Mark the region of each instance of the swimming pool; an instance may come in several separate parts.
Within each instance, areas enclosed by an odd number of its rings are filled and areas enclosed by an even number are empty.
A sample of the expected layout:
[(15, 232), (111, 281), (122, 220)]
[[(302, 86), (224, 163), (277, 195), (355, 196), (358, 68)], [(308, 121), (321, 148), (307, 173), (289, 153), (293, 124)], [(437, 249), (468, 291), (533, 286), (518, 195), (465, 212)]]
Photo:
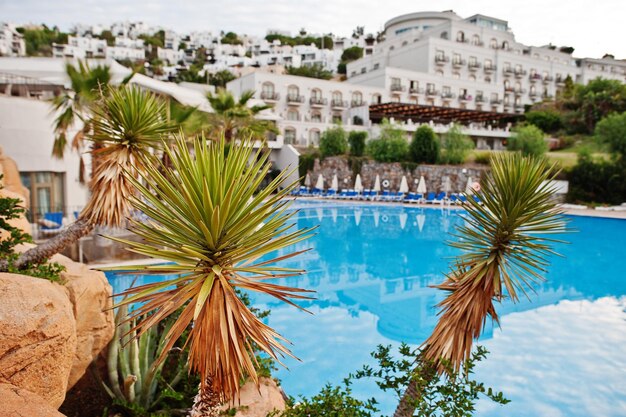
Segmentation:
[[(272, 310), (267, 322), (293, 343), (293, 351), (302, 361), (286, 360), (289, 370), (280, 369), (277, 374), (289, 395), (316, 394), (326, 382), (338, 383), (349, 373), (372, 361), (369, 354), (379, 344), (398, 344), (403, 341), (417, 346), (429, 335), (437, 320), (435, 305), (444, 295), (428, 286), (441, 282), (448, 260), (458, 252), (444, 244), (456, 226), (462, 222), (459, 211), (382, 205), (347, 205), (328, 203), (297, 203), (301, 209), (296, 220), (299, 228), (320, 224), (319, 234), (295, 249), (313, 249), (283, 265), (307, 269), (308, 274), (286, 280), (285, 284), (317, 290), (317, 299), (299, 303), (312, 312), (312, 316), (258, 294), (251, 294), (253, 303)], [(565, 256), (553, 258), (546, 282), (536, 287), (537, 294), (529, 301), (524, 299), (518, 304), (505, 303), (498, 308), (502, 329), (487, 327), (480, 343), (492, 353), (477, 367), (477, 379), (505, 393), (512, 402), (502, 407), (485, 401), (478, 404), (478, 416), (626, 416), (626, 251), (626, 220), (571, 217), (571, 225), (579, 232), (566, 236), (571, 244), (558, 245), (557, 250)], [(353, 387), (356, 394), (364, 398), (375, 395), (387, 413), (395, 405), (395, 398), (384, 398), (372, 385), (359, 383)], [(109, 276), (116, 293), (130, 285), (131, 276)], [(159, 277), (141, 277), (155, 280)]]

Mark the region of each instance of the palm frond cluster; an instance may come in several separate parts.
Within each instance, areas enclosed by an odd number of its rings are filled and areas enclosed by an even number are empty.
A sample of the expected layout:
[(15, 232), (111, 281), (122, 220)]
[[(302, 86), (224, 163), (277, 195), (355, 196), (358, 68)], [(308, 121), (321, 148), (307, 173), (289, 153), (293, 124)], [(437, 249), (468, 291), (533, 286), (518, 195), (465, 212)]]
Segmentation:
[(503, 153), (492, 158), (491, 171), (481, 185), (481, 195), (482, 205), (472, 198), (468, 199), (467, 212), (465, 225), (457, 229), (457, 239), (451, 245), (464, 251), (454, 263), (445, 281), (437, 287), (448, 292), (446, 298), (437, 306), (441, 308), (441, 316), (433, 332), (424, 344), (427, 357), (438, 363), (449, 361), (456, 371), (469, 356), (473, 341), (481, 335), (487, 316), (498, 322), (498, 317), (494, 304), (507, 296), (514, 302), (518, 301), (520, 293), (526, 295), (532, 285), (543, 280), (542, 275), (549, 263), (548, 256), (555, 254), (551, 245), (559, 241), (549, 235), (566, 232), (566, 222), (552, 197), (554, 192), (549, 181), (555, 173), (546, 161), (521, 156), (517, 153)]
[(95, 143), (92, 161), (94, 165), (90, 187), (92, 195), (80, 216), (92, 224), (112, 226), (120, 226), (129, 214), (131, 208), (129, 199), (134, 193), (134, 188), (125, 172), (136, 173), (154, 162), (153, 152), (161, 147), (163, 138), (174, 128), (166, 120), (166, 104), (151, 93), (143, 91), (136, 87), (125, 86), (117, 89), (112, 88), (93, 109), (92, 124), (93, 129), (88, 138)]
[(130, 319), (137, 318), (152, 310), (150, 318), (138, 322), (135, 329), (139, 335), (181, 307), (183, 312), (167, 334), (163, 357), (185, 330), (190, 328), (188, 343), (190, 347), (189, 365), (192, 372), (198, 372), (208, 393), (218, 393), (222, 401), (233, 398), (239, 390), (240, 377), (248, 376), (256, 380), (252, 343), (278, 360), (279, 356), (292, 354), (282, 344), (285, 340), (272, 329), (257, 319), (237, 296), (235, 288), (266, 293), (293, 305), (293, 298), (308, 298), (308, 291), (267, 282), (267, 279), (280, 278), (301, 274), (300, 270), (276, 266), (276, 262), (298, 255), (301, 251), (278, 256), (277, 251), (306, 239), (313, 233), (311, 229), (292, 230), (293, 225), (288, 222), (296, 212), (287, 210), (289, 202), (283, 199), (298, 183), (281, 188), (290, 172), (284, 171), (264, 189), (256, 193), (258, 187), (270, 168), (267, 154), (259, 150), (253, 154), (250, 140), (231, 147), (226, 157), (226, 140), (214, 141), (194, 140), (190, 150), (184, 137), (178, 136), (172, 149), (165, 148), (172, 165), (161, 164), (146, 167), (139, 179), (127, 174), (128, 179), (140, 193), (141, 197), (130, 197), (131, 204), (150, 218), (147, 222), (131, 221), (131, 230), (143, 238), (143, 243), (121, 240), (133, 252), (172, 262), (168, 265), (133, 267), (144, 272), (175, 275), (172, 279), (129, 289), (122, 295), (129, 296), (121, 304), (141, 303), (130, 315)]

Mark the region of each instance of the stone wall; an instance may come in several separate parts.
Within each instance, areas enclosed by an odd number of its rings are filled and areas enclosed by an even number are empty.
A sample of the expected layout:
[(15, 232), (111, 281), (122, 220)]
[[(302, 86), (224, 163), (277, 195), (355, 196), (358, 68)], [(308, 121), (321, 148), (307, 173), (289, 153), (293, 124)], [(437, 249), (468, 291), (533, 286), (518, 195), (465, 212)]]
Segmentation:
[[(452, 192), (460, 192), (465, 190), (469, 176), (475, 181), (480, 179), (489, 168), (477, 165), (468, 166), (438, 165), (418, 165), (414, 170), (400, 163), (381, 163), (363, 158), (360, 171), (363, 186), (367, 189), (373, 188), (376, 175), (380, 175), (381, 183), (386, 180), (390, 183), (389, 187), (382, 186), (396, 192), (399, 188), (402, 177), (406, 175), (410, 191), (415, 191), (421, 175), (424, 177), (428, 191), (440, 191), (446, 176), (450, 178)], [(338, 176), (339, 188), (352, 188), (357, 172), (353, 173), (348, 158), (341, 156), (337, 156), (315, 161), (314, 169), (310, 173), (312, 184), (314, 186), (319, 175), (323, 175), (325, 182), (325, 188), (329, 188), (334, 174)]]

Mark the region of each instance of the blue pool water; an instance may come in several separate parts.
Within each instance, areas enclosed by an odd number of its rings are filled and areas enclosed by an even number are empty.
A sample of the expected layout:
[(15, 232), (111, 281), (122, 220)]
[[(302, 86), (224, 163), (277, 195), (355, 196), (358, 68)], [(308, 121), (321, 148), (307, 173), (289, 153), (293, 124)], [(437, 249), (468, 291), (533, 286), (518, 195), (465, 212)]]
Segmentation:
[[(252, 294), (253, 303), (272, 310), (267, 322), (293, 343), (293, 351), (302, 361), (284, 360), (290, 370), (280, 369), (277, 374), (289, 395), (313, 395), (327, 382), (338, 383), (349, 373), (372, 361), (369, 354), (379, 344), (398, 345), (401, 341), (417, 346), (429, 335), (437, 320), (435, 305), (444, 294), (428, 286), (441, 282), (448, 260), (458, 252), (444, 243), (462, 220), (460, 211), (376, 205), (350, 206), (326, 203), (298, 203), (301, 209), (296, 220), (298, 227), (321, 225), (316, 236), (294, 249), (313, 249), (283, 265), (307, 269), (308, 274), (284, 280), (285, 284), (316, 290), (318, 299), (299, 303), (315, 314), (309, 315), (266, 296)], [(571, 224), (578, 232), (565, 236), (570, 243), (556, 246), (564, 258), (554, 257), (545, 282), (536, 287), (536, 295), (517, 304), (505, 303), (498, 307), (502, 328), (488, 327), (480, 343), (490, 351), (488, 358), (477, 366), (477, 379), (505, 393), (512, 402), (503, 407), (486, 401), (479, 402), (477, 415), (482, 417), (579, 416), (626, 417), (626, 221), (570, 216)], [(356, 383), (354, 393), (364, 398), (376, 396), (386, 413), (390, 413), (395, 403), (392, 394), (382, 395), (371, 383)], [(134, 277), (108, 275), (116, 293), (127, 288)], [(137, 284), (145, 283), (160, 277), (140, 277)]]

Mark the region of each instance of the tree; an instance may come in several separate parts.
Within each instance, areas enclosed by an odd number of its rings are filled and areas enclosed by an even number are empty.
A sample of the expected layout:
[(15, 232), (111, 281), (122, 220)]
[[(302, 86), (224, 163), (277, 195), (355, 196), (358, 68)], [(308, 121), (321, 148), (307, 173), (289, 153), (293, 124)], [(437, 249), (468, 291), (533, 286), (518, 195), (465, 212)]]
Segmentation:
[(209, 74), (208, 78), (209, 80), (209, 84), (219, 88), (226, 88), (226, 84), (231, 81), (237, 78), (234, 74), (227, 70), (217, 71), (215, 74)]
[(340, 125), (329, 129), (328, 129), (322, 133), (319, 144), (320, 153), (322, 157), (346, 154), (348, 148), (348, 144), (345, 130)]
[[(312, 229), (288, 230), (295, 211), (286, 210), (290, 202), (284, 199), (298, 184), (285, 182), (290, 172), (283, 171), (264, 189), (257, 193), (257, 185), (272, 168), (267, 154), (261, 151), (253, 153), (252, 142), (244, 139), (240, 145), (230, 146), (230, 151), (225, 155), (227, 144), (223, 138), (216, 141), (194, 140), (191, 144), (182, 136), (177, 138), (174, 148), (165, 150), (171, 161), (171, 167), (161, 164), (153, 164), (138, 179), (127, 173), (126, 177), (140, 192), (141, 196), (131, 197), (131, 206), (149, 216), (151, 222), (131, 221), (130, 230), (142, 238), (142, 242), (111, 238), (126, 245), (133, 251), (150, 257), (168, 260), (171, 264), (131, 267), (132, 270), (171, 275), (171, 280), (139, 286), (126, 291), (120, 305), (139, 303), (128, 315), (131, 320), (153, 311), (149, 319), (138, 321), (134, 329), (139, 335), (182, 308), (182, 311), (166, 336), (161, 362), (183, 333), (187, 333), (189, 348), (189, 370), (201, 376), (201, 384), (191, 416), (219, 416), (218, 404), (237, 396), (242, 378), (250, 377), (256, 382), (253, 344), (274, 359), (280, 354), (291, 355), (280, 336), (256, 317), (237, 295), (236, 288), (260, 292), (294, 305), (291, 299), (308, 298), (306, 290), (270, 283), (265, 280), (300, 275), (303, 271), (275, 266), (276, 262), (293, 257), (304, 251), (285, 253), (282, 249), (307, 239), (312, 233)], [(261, 257), (281, 252), (268, 260)]]
[(563, 127), (561, 119), (561, 115), (554, 109), (547, 108), (545, 109), (532, 110), (524, 114), (526, 120), (528, 123), (537, 127), (543, 131), (547, 133), (554, 133)]
[(408, 154), (408, 144), (405, 132), (401, 129), (395, 127), (385, 120), (382, 123), (380, 138), (372, 140), (366, 145), (366, 153), (378, 162), (397, 162), (406, 161)]
[(626, 111), (626, 85), (617, 80), (611, 80), (598, 78), (591, 81), (586, 85), (576, 84), (571, 99), (565, 101), (564, 106), (569, 112), (566, 125), (571, 132), (578, 133), (593, 133), (596, 124), (602, 119), (610, 114), (615, 112), (622, 113)]
[(609, 145), (610, 149), (614, 156), (615, 160), (622, 163), (626, 163), (626, 112), (619, 114), (612, 114), (604, 118), (596, 126), (595, 131), (595, 135), (600, 141)]
[(233, 32), (228, 32), (222, 37), (221, 42), (222, 44), (241, 45), (243, 44), (243, 41), (239, 38), (237, 34)]
[(527, 126), (516, 127), (508, 141), (508, 149), (512, 151), (520, 151), (525, 156), (542, 157), (548, 150), (548, 146), (545, 140), (543, 131), (534, 125), (525, 125)]
[(441, 162), (445, 164), (461, 164), (465, 162), (470, 150), (474, 148), (474, 145), (471, 139), (466, 135), (462, 133), (460, 127), (457, 125), (453, 125), (443, 137), (442, 143)]
[(321, 64), (313, 64), (315, 65), (307, 66), (293, 67), (291, 66), (286, 68), (286, 73), (290, 75), (302, 76), (305, 77), (323, 79), (327, 80), (333, 77), (332, 71), (325, 70)]
[(244, 138), (251, 137), (255, 139), (264, 139), (268, 132), (277, 132), (276, 128), (272, 122), (256, 118), (261, 112), (272, 107), (267, 105), (258, 105), (248, 106), (248, 102), (254, 97), (254, 91), (244, 91), (238, 100), (235, 99), (231, 92), (219, 88), (216, 94), (208, 93), (207, 98), (214, 112), (211, 114), (212, 132), (211, 134), (215, 139), (223, 135), (228, 143), (237, 138)]
[(483, 331), (483, 326), (488, 316), (497, 323), (499, 319), (493, 302), (501, 302), (505, 297), (517, 303), (520, 293), (527, 295), (531, 286), (544, 280), (542, 276), (549, 264), (548, 257), (553, 253), (552, 244), (559, 241), (549, 235), (566, 232), (566, 225), (561, 211), (552, 197), (554, 193), (549, 181), (557, 172), (543, 159), (525, 157), (518, 153), (501, 153), (492, 157), (491, 170), (481, 184), (480, 202), (470, 198), (465, 206), (467, 222), (457, 229), (458, 240), (450, 244), (463, 252), (451, 265), (451, 269), (444, 282), (436, 287), (447, 292), (445, 299), (438, 304), (440, 311), (438, 323), (430, 336), (422, 346), (424, 359), (432, 361), (432, 372), (428, 375), (421, 374), (410, 381), (393, 417), (411, 417), (428, 379), (445, 372), (446, 365), (457, 371), (466, 359), (470, 358), (473, 341), (479, 338)]
[(363, 48), (357, 46), (353, 46), (344, 50), (341, 56), (341, 61), (346, 63), (359, 59), (363, 57)]
[(366, 144), (365, 144), (367, 137), (367, 132), (363, 131), (351, 131), (348, 136), (348, 140), (350, 149), (350, 155), (352, 156), (359, 157), (363, 156), (365, 150)]
[(18, 28), (17, 31), (23, 34), (27, 56), (52, 56), (52, 43), (63, 44), (67, 44), (68, 38), (68, 34), (60, 31), (56, 26), (50, 29), (44, 24), (41, 29), (32, 29)]
[[(68, 245), (91, 232), (95, 226), (120, 227), (130, 214), (129, 198), (136, 191), (125, 172), (136, 175), (147, 167), (155, 164), (153, 150), (161, 147), (163, 137), (171, 132), (173, 128), (167, 121), (165, 103), (152, 94), (141, 90), (137, 87), (123, 86), (117, 89), (110, 87), (110, 92), (92, 105), (91, 111), (93, 115), (88, 123), (93, 127), (86, 138), (98, 145), (92, 156), (94, 171), (90, 183), (90, 198), (76, 221), (54, 237), (22, 254), (14, 264), (17, 269), (26, 268), (30, 265), (40, 264), (53, 255), (60, 252)], [(0, 271), (6, 271), (6, 263), (0, 261)]]
[(86, 61), (79, 60), (77, 67), (70, 63), (66, 63), (66, 72), (70, 80), (71, 90), (67, 90), (52, 100), (53, 109), (59, 113), (54, 122), (55, 138), (52, 151), (52, 155), (57, 158), (62, 159), (68, 144), (67, 137), (67, 131), (79, 120), (83, 123), (83, 127), (77, 132), (72, 140), (71, 147), (78, 152), (82, 152), (83, 144), (83, 138), (89, 133), (91, 126), (89, 122), (91, 107), (103, 91), (109, 91), (107, 87), (111, 79), (110, 67), (106, 66), (98, 66), (91, 68)]
[(432, 164), (436, 163), (439, 158), (440, 143), (434, 131), (427, 125), (421, 125), (415, 132), (409, 148), (409, 153), (412, 161), (418, 163), (423, 163)]

